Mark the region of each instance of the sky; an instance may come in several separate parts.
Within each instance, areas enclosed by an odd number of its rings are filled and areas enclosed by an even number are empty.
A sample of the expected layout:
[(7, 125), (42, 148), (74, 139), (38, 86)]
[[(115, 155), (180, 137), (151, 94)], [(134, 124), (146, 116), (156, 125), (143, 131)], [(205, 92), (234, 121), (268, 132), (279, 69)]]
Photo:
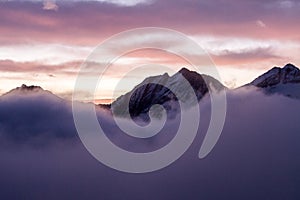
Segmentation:
[[(219, 72), (221, 82), (229, 88), (235, 88), (251, 81), (259, 75), (274, 66), (283, 66), (289, 62), (300, 66), (300, 28), (299, 24), (300, 14), (300, 1), (286, 0), (268, 0), (264, 1), (256, 0), (249, 1), (233, 0), (218, 0), (214, 1), (194, 0), (127, 0), (99, 0), (95, 1), (81, 0), (60, 1), (48, 0), (0, 0), (0, 95), (23, 84), (32, 85), (38, 85), (64, 98), (71, 98), (74, 85), (80, 66), (99, 44), (113, 35), (133, 28), (150, 27), (161, 27), (175, 30), (182, 33), (199, 44), (208, 53)], [(164, 70), (152, 70), (132, 76), (127, 87), (114, 91), (116, 86), (126, 70), (132, 67), (150, 63), (168, 65), (175, 71), (184, 66), (188, 68), (187, 63), (165, 52), (149, 51), (134, 52), (120, 58), (114, 63), (110, 73), (104, 74), (101, 89), (95, 97), (99, 101), (109, 102), (112, 97), (112, 90), (118, 95), (123, 94), (148, 76), (162, 74)], [(182, 44), (169, 40), (168, 45), (183, 49), (188, 52), (193, 53), (193, 49), (187, 48)], [(137, 36), (126, 42), (131, 43), (143, 37)], [(147, 37), (148, 42), (154, 42), (151, 37)]]

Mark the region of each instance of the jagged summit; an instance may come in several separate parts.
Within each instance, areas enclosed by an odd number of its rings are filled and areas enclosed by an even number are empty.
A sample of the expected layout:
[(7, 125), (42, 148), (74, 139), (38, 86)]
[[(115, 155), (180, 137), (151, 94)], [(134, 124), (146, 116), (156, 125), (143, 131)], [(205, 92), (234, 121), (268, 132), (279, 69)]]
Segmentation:
[(42, 87), (34, 85), (29, 85), (23, 84), (19, 87), (17, 87), (2, 95), (2, 96), (19, 95), (25, 95), (40, 94), (45, 94), (49, 95), (49, 94), (58, 98), (60, 98), (59, 97), (55, 95), (51, 92), (47, 90), (44, 90)]
[[(122, 96), (112, 103), (112, 109), (114, 109), (114, 113), (121, 116), (129, 110), (130, 113), (133, 117), (148, 112), (152, 105), (159, 104), (165, 106), (167, 110), (178, 109), (178, 100), (176, 95), (171, 91), (175, 91), (176, 94), (180, 94), (182, 100), (188, 102), (192, 105), (197, 102), (191, 102), (191, 95), (196, 95), (198, 101), (204, 97), (208, 92), (210, 87), (217, 91), (227, 88), (217, 80), (212, 77), (205, 75), (201, 75), (194, 71), (191, 71), (186, 68), (183, 68), (172, 76), (170, 76), (166, 73), (162, 75), (154, 76), (147, 78), (140, 84), (136, 86), (133, 90)], [(191, 94), (191, 90), (187, 89), (185, 83), (186, 79), (192, 87), (192, 88), (195, 93)], [(129, 103), (129, 109), (128, 106), (128, 101)]]
[(183, 74), (192, 72), (188, 69), (184, 67), (182, 68), (177, 72)]
[(290, 70), (295, 70), (299, 71), (299, 69), (294, 65), (290, 63), (286, 64), (283, 68), (283, 69)]
[(260, 76), (250, 83), (245, 86), (252, 85), (262, 89), (266, 94), (278, 94), (293, 98), (300, 99), (300, 71), (295, 65), (288, 63), (290, 64), (286, 64), (283, 68), (277, 67), (273, 67), (272, 69)]
[(2, 99), (7, 99), (5, 98), (11, 99), (11, 97), (16, 97), (16, 99), (23, 99), (23, 100), (27, 99), (36, 98), (40, 98), (40, 100), (45, 99), (52, 100), (50, 101), (64, 102), (68, 102), (68, 101), (52, 93), (51, 91), (45, 90), (42, 87), (34, 85), (29, 85), (23, 84), (19, 87), (17, 87), (2, 95), (1, 98)]
[(17, 87), (16, 90), (27, 91), (38, 91), (43, 90), (43, 88), (39, 86), (32, 85), (28, 86), (26, 84), (22, 84), (21, 87)]
[(45, 91), (42, 87), (33, 85), (29, 85), (23, 84), (19, 87), (17, 87), (4, 94), (5, 95), (13, 93), (20, 93), (24, 94), (29, 93), (34, 93), (38, 92)]
[(296, 83), (300, 83), (300, 71), (295, 65), (288, 63), (290, 64), (288, 64), (281, 68), (277, 67), (272, 68), (272, 69), (260, 76), (250, 83), (250, 85), (253, 85), (259, 87), (264, 88), (272, 86), (279, 84)]

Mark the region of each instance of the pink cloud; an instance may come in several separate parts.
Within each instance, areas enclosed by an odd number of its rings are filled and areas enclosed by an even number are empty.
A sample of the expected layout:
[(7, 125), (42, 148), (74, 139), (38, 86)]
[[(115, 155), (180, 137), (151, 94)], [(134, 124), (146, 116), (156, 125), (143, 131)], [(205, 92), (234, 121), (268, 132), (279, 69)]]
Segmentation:
[[(296, 25), (300, 16), (300, 8), (296, 6), (288, 9), (284, 9), (279, 7), (270, 7), (268, 2), (252, 1), (247, 3), (233, 0), (227, 3), (220, 1), (213, 2), (181, 1), (170, 1), (157, 1), (152, 4), (141, 4), (131, 7), (120, 7), (108, 4), (93, 2), (81, 3), (83, 2), (59, 4), (59, 12), (46, 12), (40, 9), (40, 3), (25, 2), (21, 4), (16, 2), (2, 3), (0, 10), (0, 30), (2, 42), (26, 41), (28, 38), (39, 41), (85, 44), (95, 44), (115, 33), (133, 28), (147, 26), (157, 26), (175, 29), (188, 34), (197, 34), (221, 36), (279, 39), (289, 39), (294, 40), (299, 38), (300, 27)], [(46, 8), (57, 9), (52, 1), (46, 1)]]
[(51, 0), (45, 0), (43, 3), (43, 9), (46, 10), (51, 10), (58, 11), (58, 7), (59, 8), (57, 4), (56, 5), (55, 1)]

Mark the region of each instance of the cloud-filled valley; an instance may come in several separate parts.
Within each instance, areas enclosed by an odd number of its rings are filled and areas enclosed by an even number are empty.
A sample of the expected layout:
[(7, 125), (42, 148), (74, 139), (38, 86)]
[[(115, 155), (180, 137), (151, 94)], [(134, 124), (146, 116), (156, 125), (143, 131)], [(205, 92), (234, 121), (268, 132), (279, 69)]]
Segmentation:
[[(100, 163), (89, 154), (80, 141), (74, 125), (70, 103), (56, 97), (50, 93), (40, 90), (22, 93), (10, 93), (0, 98), (0, 110), (1, 158), (0, 173), (1, 199), (85, 199), (205, 199), (298, 199), (300, 195), (298, 188), (300, 183), (299, 134), (300, 127), (299, 118), (300, 101), (277, 94), (266, 95), (253, 86), (226, 92), (228, 104), (225, 125), (220, 139), (210, 154), (204, 159), (198, 159), (198, 153), (206, 131), (210, 115), (210, 103), (209, 98), (203, 98), (200, 102), (201, 118), (198, 134), (194, 142), (187, 152), (178, 161), (159, 171), (140, 175), (122, 173), (111, 169)], [(171, 119), (165, 124), (165, 128), (156, 137), (145, 139), (134, 139), (122, 136), (107, 112), (97, 108), (99, 121), (115, 143), (124, 148), (133, 151), (150, 151), (161, 147), (172, 139), (176, 126), (180, 122), (180, 118)]]

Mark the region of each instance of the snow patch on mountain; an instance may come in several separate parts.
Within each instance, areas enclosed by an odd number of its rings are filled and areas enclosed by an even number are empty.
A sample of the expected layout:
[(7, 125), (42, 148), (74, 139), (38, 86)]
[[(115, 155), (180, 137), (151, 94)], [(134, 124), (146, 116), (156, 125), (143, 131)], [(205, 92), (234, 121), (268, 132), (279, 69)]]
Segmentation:
[(270, 70), (257, 78), (249, 84), (246, 86), (252, 85), (263, 89), (264, 92), (268, 94), (279, 94), (293, 98), (300, 98), (300, 70), (295, 66), (291, 64), (286, 64), (283, 68), (275, 67)]
[[(147, 116), (147, 114), (152, 106), (157, 104), (161, 105), (166, 109), (169, 116), (174, 117), (180, 108), (178, 100), (180, 100), (191, 106), (197, 104), (209, 91), (219, 91), (226, 88), (217, 80), (212, 77), (205, 75), (201, 75), (196, 72), (183, 68), (172, 76), (170, 76), (166, 73), (162, 75), (155, 76), (147, 78), (128, 93), (119, 97), (117, 100), (112, 103), (112, 108), (115, 115), (120, 116), (125, 116), (128, 112), (133, 117), (137, 117), (143, 115)], [(162, 107), (158, 107), (154, 110), (156, 115), (160, 116), (162, 111)], [(192, 98), (195, 94), (197, 98)]]
[(283, 67), (284, 68), (275, 67), (270, 70), (257, 78), (249, 84), (259, 87), (263, 88), (268, 87), (279, 84), (294, 83), (300, 83), (300, 71), (298, 68), (291, 64), (288, 64)]

